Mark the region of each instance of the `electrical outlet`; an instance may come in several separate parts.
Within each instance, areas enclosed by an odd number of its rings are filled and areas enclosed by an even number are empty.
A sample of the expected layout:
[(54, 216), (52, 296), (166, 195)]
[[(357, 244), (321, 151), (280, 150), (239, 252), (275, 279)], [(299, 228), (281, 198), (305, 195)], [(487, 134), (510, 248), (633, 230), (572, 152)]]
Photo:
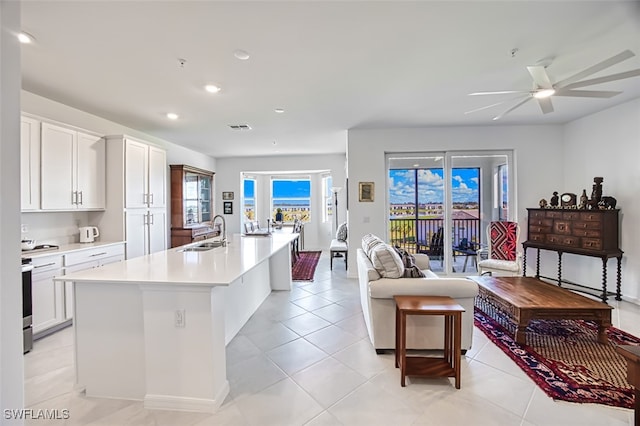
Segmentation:
[(28, 225), (26, 224), (21, 224), (21, 233), (25, 233), (28, 232)]
[(179, 309), (175, 311), (175, 327), (180, 328), (184, 328), (185, 326), (186, 319), (185, 317), (186, 313), (184, 309)]

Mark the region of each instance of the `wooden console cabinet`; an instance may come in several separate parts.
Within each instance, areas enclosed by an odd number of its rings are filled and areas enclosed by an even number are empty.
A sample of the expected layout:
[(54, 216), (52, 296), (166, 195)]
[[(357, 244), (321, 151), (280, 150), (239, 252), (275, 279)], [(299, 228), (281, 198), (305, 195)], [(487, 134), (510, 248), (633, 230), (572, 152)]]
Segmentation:
[[(621, 300), (620, 288), (621, 282), (621, 261), (623, 253), (619, 246), (619, 210), (587, 210), (565, 209), (539, 209), (529, 208), (528, 213), (528, 239), (523, 243), (524, 251), (524, 271), (522, 275), (526, 275), (526, 248), (537, 248), (536, 278), (540, 278), (540, 249), (550, 250), (558, 252), (558, 271), (557, 282), (560, 287), (564, 283), (575, 285), (562, 279), (562, 254), (567, 253), (595, 257), (602, 259), (602, 292), (598, 295), (605, 303), (608, 295), (616, 294), (615, 300)], [(617, 258), (617, 281), (615, 294), (607, 291), (607, 263), (610, 258)], [(589, 287), (579, 286), (588, 289)]]
[(209, 171), (186, 165), (170, 165), (171, 173), (171, 246), (175, 247), (216, 236), (220, 233), (217, 229), (212, 226), (213, 212), (212, 189), (214, 172)]

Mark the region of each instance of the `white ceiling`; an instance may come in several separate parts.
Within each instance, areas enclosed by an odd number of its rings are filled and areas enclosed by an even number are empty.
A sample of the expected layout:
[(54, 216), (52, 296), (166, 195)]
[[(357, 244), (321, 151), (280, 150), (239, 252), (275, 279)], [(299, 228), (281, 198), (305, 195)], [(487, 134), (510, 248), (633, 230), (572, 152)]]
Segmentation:
[[(533, 124), (564, 123), (640, 96), (640, 77), (588, 87), (595, 90), (624, 90), (623, 94), (610, 99), (553, 98), (555, 112), (543, 116), (536, 102), (529, 102), (495, 123), (492, 118), (511, 104), (464, 115), (466, 111), (506, 99), (502, 96), (469, 97), (468, 92), (531, 89), (531, 78), (525, 67), (553, 57), (547, 71), (555, 82), (627, 49), (640, 55), (640, 2), (598, 1), (450, 1), (434, 2), (306, 1), (286, 2), (264, 1), (38, 1), (22, 0), (22, 28), (38, 40), (22, 49), (23, 89), (216, 157), (345, 152), (347, 129), (362, 128)], [(639, 55), (589, 78), (640, 68)], [(223, 90), (214, 96), (202, 90), (205, 83), (219, 84)], [(245, 61), (237, 60), (232, 53), (241, 48), (252, 55)], [(231, 131), (228, 124), (251, 124), (251, 131)], [(168, 111), (180, 113), (180, 119), (170, 122), (165, 116)], [(178, 58), (187, 59), (183, 69), (178, 64)], [(284, 114), (275, 113), (274, 108), (284, 108)]]

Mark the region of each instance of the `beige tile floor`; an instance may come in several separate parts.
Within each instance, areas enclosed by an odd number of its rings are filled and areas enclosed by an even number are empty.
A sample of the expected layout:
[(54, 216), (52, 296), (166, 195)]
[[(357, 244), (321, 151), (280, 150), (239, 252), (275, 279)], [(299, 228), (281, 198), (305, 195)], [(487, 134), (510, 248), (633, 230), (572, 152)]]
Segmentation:
[[(141, 402), (91, 398), (73, 390), (74, 377), (71, 327), (36, 342), (34, 350), (25, 356), (25, 397), (28, 408), (69, 409), (70, 419), (53, 421), (36, 420), (27, 425), (178, 425), (182, 426), (227, 425), (394, 425), (480, 425), (564, 426), (569, 425), (633, 425), (633, 411), (590, 404), (577, 404), (552, 401), (506, 356), (479, 331), (475, 329), (473, 347), (463, 359), (460, 391), (447, 379), (409, 379), (408, 387), (400, 388), (399, 372), (394, 368), (393, 354), (376, 355), (368, 338), (360, 307), (357, 280), (346, 278), (343, 261), (334, 262), (334, 270), (330, 272), (328, 254), (323, 252), (313, 283), (297, 282), (292, 292), (273, 292), (226, 349), (230, 394), (216, 414), (189, 413), (145, 409)], [(614, 301), (613, 325), (640, 336), (640, 307), (629, 303)]]

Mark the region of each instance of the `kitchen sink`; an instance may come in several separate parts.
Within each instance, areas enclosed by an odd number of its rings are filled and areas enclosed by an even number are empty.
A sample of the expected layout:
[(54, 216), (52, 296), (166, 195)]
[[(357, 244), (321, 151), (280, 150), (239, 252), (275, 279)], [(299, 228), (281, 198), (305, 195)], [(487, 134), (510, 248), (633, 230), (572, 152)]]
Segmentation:
[(212, 242), (208, 242), (200, 244), (201, 245), (187, 247), (177, 251), (184, 252), (197, 252), (206, 251), (210, 250), (214, 248), (223, 246), (225, 244), (221, 241), (216, 241)]

